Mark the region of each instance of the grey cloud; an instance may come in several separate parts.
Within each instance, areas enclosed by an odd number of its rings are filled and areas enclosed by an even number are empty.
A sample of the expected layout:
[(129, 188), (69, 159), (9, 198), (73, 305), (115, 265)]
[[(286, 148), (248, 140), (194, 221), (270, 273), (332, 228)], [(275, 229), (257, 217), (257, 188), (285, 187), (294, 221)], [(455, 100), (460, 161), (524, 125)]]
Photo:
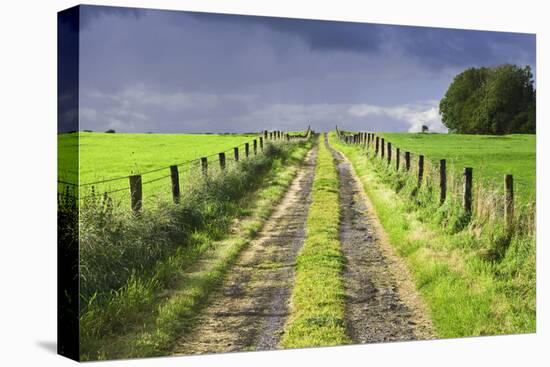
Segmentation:
[(80, 5), (81, 12), (80, 13), (80, 30), (84, 30), (88, 28), (93, 22), (99, 18), (104, 17), (123, 17), (138, 18), (145, 15), (148, 10), (144, 9), (123, 7), (101, 6)]
[(310, 49), (319, 51), (330, 50), (362, 52), (371, 52), (379, 50), (382, 39), (378, 26), (373, 24), (365, 24), (350, 22), (328, 21), (311, 20), (307, 19), (285, 18), (254, 16), (244, 16), (224, 14), (194, 13), (189, 14), (203, 22), (212, 22), (238, 24), (245, 27), (264, 27), (293, 37), (297, 37), (307, 44)]
[[(534, 61), (534, 36), (485, 32), (275, 18), (216, 15), (197, 13), (103, 7), (82, 7), (85, 27), (80, 33), (81, 56), (80, 83), (81, 107), (87, 111), (81, 118), (85, 129), (102, 130), (114, 125), (123, 131), (250, 131), (268, 125), (272, 128), (292, 128), (292, 124), (305, 125), (305, 120), (318, 130), (333, 128), (335, 123), (362, 129), (407, 130), (412, 128), (414, 116), (427, 119), (436, 124), (432, 110), (425, 110), (425, 101), (440, 99), (455, 74), (469, 66), (509, 62), (521, 63)], [(349, 113), (350, 106), (378, 106), (385, 113), (354, 115)], [(400, 114), (397, 107), (407, 107), (410, 111)]]
[(530, 34), (469, 30), (422, 27), (391, 27), (385, 26), (386, 41), (395, 45), (403, 50), (404, 54), (414, 58), (428, 67), (433, 68), (480, 66), (489, 66), (506, 63), (535, 64), (535, 34)]

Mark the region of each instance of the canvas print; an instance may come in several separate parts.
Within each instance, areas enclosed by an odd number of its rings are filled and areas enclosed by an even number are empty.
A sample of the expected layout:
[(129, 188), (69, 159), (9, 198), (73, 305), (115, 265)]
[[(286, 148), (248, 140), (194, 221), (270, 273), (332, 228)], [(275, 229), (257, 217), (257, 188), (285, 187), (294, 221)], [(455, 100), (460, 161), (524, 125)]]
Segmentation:
[(536, 332), (535, 206), (536, 200), (536, 36), (531, 34), (163, 10), (80, 5), (58, 13), (58, 350), (65, 357), (83, 361), (255, 351)]

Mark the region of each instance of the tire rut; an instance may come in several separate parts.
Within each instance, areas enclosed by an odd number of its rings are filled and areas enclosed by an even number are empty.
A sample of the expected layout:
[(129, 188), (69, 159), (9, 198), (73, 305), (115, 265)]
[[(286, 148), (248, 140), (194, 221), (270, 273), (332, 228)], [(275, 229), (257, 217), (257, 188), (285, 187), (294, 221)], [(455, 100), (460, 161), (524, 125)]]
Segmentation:
[(340, 234), (341, 248), (347, 263), (343, 274), (346, 293), (345, 318), (346, 331), (354, 343), (367, 343), (412, 340), (417, 339), (415, 332), (416, 321), (413, 313), (401, 298), (398, 283), (392, 273), (392, 263), (387, 258), (379, 243), (378, 232), (372, 222), (368, 208), (364, 199), (363, 189), (354, 173), (353, 168), (340, 152), (336, 151), (326, 142), (336, 162), (340, 185)]
[(240, 255), (219, 289), (211, 295), (209, 303), (194, 321), (195, 327), (176, 342), (174, 354), (196, 354), (238, 351), (276, 349), (288, 314), (289, 302), (294, 280), (295, 259), (305, 240), (305, 228), (311, 197), (311, 192), (315, 169), (318, 148), (316, 144), (308, 154), (303, 164), (283, 198), (258, 236)]

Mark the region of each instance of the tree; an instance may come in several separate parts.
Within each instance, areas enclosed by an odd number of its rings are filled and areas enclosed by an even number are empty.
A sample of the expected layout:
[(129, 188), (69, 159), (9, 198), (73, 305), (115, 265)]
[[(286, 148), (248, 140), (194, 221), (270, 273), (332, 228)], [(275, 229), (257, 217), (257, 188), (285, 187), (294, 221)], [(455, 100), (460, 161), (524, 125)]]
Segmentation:
[(522, 68), (515, 65), (506, 64), (491, 68), (470, 68), (457, 75), (454, 79), (440, 103), (439, 111), (444, 125), (452, 132), (460, 133), (487, 134), (535, 133), (536, 119), (535, 120), (536, 109), (535, 100), (536, 92), (533, 85), (533, 77), (529, 65)]
[(429, 127), (426, 125), (422, 125), (421, 129), (422, 133), (428, 133), (429, 131)]

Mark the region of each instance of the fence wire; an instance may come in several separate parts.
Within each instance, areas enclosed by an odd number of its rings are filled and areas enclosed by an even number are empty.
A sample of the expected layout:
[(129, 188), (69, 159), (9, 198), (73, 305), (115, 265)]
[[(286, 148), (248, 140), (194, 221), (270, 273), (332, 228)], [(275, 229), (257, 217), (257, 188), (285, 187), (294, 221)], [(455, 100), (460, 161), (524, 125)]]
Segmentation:
[[(172, 193), (171, 167), (176, 166), (178, 170), (180, 193), (189, 192), (195, 184), (203, 182), (205, 178), (202, 165), (202, 159), (206, 158), (207, 162), (206, 175), (212, 178), (239, 168), (238, 165), (244, 161), (263, 154), (268, 143), (277, 143), (286, 142), (283, 133), (280, 139), (274, 139), (264, 138), (262, 133), (263, 149), (260, 145), (259, 137), (250, 141), (239, 144), (224, 151), (210, 154), (202, 157), (188, 160), (166, 166), (156, 168), (139, 173), (142, 178), (142, 201), (144, 206), (149, 205), (153, 202), (173, 200)], [(66, 180), (58, 179), (58, 196), (69, 198), (86, 202), (91, 200), (116, 199), (119, 205), (121, 202), (129, 205), (131, 196), (130, 175), (97, 180), (80, 184), (73, 183)], [(225, 153), (225, 169), (222, 170), (219, 157), (220, 153)], [(248, 144), (250, 154), (246, 157), (244, 148)], [(233, 148), (237, 148), (239, 160), (235, 159)], [(256, 140), (257, 147), (256, 154), (254, 152), (254, 140)]]
[[(501, 219), (505, 212), (505, 193), (504, 174), (502, 182), (494, 178), (480, 176), (472, 181), (472, 211), (475, 216), (490, 220)], [(464, 193), (464, 170), (458, 167), (459, 157), (455, 157), (446, 160), (446, 187), (447, 197), (451, 200), (462, 200)], [(515, 211), (520, 212), (516, 217), (529, 217), (528, 213), (534, 214), (534, 200), (536, 193), (532, 191), (536, 185), (530, 184), (521, 178), (513, 177), (513, 188), (514, 196), (521, 194), (521, 200), (514, 200)], [(439, 194), (439, 185), (440, 177), (439, 160), (424, 156), (423, 185), (436, 194)], [(367, 144), (354, 143), (353, 139), (347, 138), (352, 135), (337, 130), (338, 139), (343, 143), (360, 147), (369, 156), (376, 156), (387, 161), (387, 140), (385, 140), (385, 156), (381, 158), (382, 151), (381, 138), (379, 137), (378, 154), (375, 153), (376, 135), (372, 135), (372, 140)], [(422, 153), (410, 151), (410, 170), (411, 178), (418, 175), (419, 165), (419, 157)], [(404, 157), (406, 151), (392, 143), (392, 165), (395, 165), (396, 149), (400, 148), (400, 172), (406, 166)], [(473, 171), (474, 179), (477, 172), (484, 172), (485, 166), (477, 167)], [(529, 220), (535, 220), (533, 215)]]

